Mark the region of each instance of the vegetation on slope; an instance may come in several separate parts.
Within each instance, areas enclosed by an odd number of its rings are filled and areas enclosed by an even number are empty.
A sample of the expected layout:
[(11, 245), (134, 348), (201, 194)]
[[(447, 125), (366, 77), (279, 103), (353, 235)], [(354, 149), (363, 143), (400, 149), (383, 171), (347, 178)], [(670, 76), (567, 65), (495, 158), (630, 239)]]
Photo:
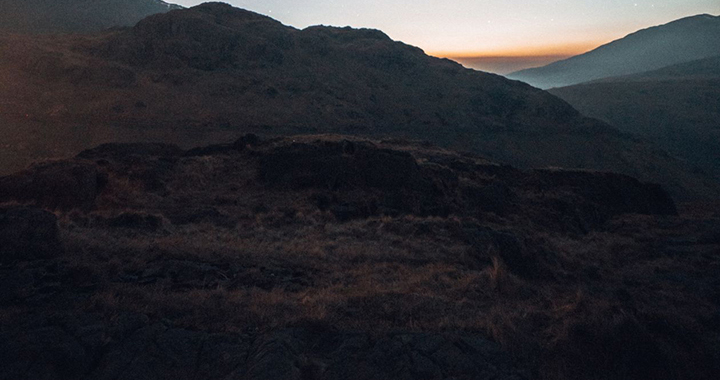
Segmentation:
[(659, 70), (628, 76), (609, 78), (579, 85), (554, 89), (550, 92), (567, 101), (586, 115), (606, 121), (625, 132), (632, 133), (653, 142), (659, 147), (701, 169), (720, 180), (720, 57), (715, 57), (667, 67)]
[(476, 157), (395, 140), (372, 142), (337, 136), (312, 136), (265, 140), (247, 135), (235, 143), (188, 150), (161, 144), (106, 145), (82, 153), (74, 160), (43, 164), (0, 180), (4, 200), (55, 209), (60, 230), (29, 228), (10, 222), (20, 212), (45, 221), (48, 215), (7, 205), (0, 215), (0, 241), (23, 242), (22, 228), (42, 238), (56, 249), (16, 249), (2, 254), (0, 302), (0, 357), (6, 377), (113, 378), (121, 377), (188, 378), (199, 370), (210, 378), (236, 377), (311, 379), (437, 378), (650, 379), (717, 379), (720, 332), (718, 318), (719, 214), (676, 215), (675, 206), (662, 189), (618, 174), (559, 170), (521, 171)]

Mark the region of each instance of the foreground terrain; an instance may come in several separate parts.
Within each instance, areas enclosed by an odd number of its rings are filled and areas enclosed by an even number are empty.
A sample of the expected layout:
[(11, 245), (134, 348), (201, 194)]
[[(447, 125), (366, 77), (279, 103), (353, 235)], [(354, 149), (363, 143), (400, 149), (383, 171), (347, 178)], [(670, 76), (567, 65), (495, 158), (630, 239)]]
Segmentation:
[(544, 170), (523, 171), (478, 157), (402, 140), (371, 141), (335, 135), (264, 139), (248, 134), (233, 143), (186, 150), (163, 144), (107, 144), (81, 153), (73, 160), (44, 162), (0, 180), (0, 290), (0, 379), (228, 379), (233, 378), (282, 379), (715, 379), (720, 373), (720, 215), (709, 205), (699, 208), (678, 207), (662, 188), (623, 175), (590, 171)]

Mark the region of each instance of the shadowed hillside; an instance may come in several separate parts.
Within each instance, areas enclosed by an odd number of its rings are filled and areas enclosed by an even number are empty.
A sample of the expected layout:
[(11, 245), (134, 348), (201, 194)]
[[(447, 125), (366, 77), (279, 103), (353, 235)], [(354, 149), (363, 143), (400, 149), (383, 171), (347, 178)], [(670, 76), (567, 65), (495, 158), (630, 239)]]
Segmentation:
[(150, 15), (180, 8), (179, 6), (169, 4), (159, 0), (0, 0), (0, 32), (21, 33), (83, 33), (99, 31), (113, 27), (126, 26), (131, 26)]
[(508, 78), (524, 81), (540, 88), (546, 88), (566, 86), (602, 78), (638, 73), (652, 70), (679, 63), (715, 56), (720, 52), (720, 16), (703, 14), (674, 21), (670, 23), (641, 30), (593, 50), (587, 53), (556, 62), (543, 67), (523, 70), (508, 74)]
[(43, 163), (0, 180), (0, 247), (0, 379), (190, 379), (200, 372), (207, 379), (535, 379), (716, 379), (719, 373), (718, 277), (720, 242), (718, 213), (677, 215), (676, 207), (661, 187), (622, 175), (587, 171), (549, 170), (523, 171), (465, 154), (395, 140), (378, 142), (339, 136), (299, 136), (266, 140), (250, 134), (230, 144), (184, 150), (165, 144), (109, 144), (85, 151), (72, 160)]
[(671, 66), (658, 70), (629, 76), (609, 78), (589, 83), (550, 90), (552, 93), (564, 99), (586, 115), (606, 121), (624, 131), (644, 137), (663, 149), (720, 179), (720, 56)]
[(90, 36), (54, 37), (1, 37), (0, 75), (6, 84), (0, 91), (1, 125), (13, 132), (4, 152), (15, 161), (6, 171), (17, 169), (33, 159), (57, 157), (107, 141), (168, 141), (185, 146), (221, 140), (238, 131), (277, 134), (331, 132), (380, 137), (389, 136), (428, 140), (439, 145), (479, 153), (498, 161), (525, 167), (552, 166), (611, 170), (662, 183), (674, 194), (683, 197), (709, 196), (717, 191), (689, 167), (599, 121), (587, 119), (563, 101), (535, 88), (497, 76), (466, 69), (452, 61), (428, 57), (420, 49), (393, 41), (378, 30), (320, 27), (297, 30), (260, 15), (214, 2), (189, 9), (151, 16), (129, 29)]

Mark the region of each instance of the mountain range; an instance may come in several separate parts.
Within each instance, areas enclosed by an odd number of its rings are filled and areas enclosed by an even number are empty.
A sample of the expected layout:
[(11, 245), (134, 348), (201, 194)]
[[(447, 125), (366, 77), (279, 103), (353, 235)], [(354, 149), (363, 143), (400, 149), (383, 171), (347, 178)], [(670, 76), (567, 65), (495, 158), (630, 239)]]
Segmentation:
[(677, 20), (666, 24), (652, 27), (638, 31), (620, 39), (599, 47), (589, 52), (537, 68), (527, 69), (508, 74), (508, 78), (523, 81), (540, 88), (562, 87), (607, 77), (626, 75), (649, 71), (675, 64), (715, 56), (720, 52), (720, 16), (703, 14)]
[(666, 185), (675, 195), (697, 197), (715, 193), (714, 187), (685, 164), (639, 140), (597, 120), (586, 118), (560, 99), (536, 88), (498, 76), (466, 69), (451, 61), (427, 56), (420, 49), (392, 40), (378, 30), (325, 27), (291, 28), (268, 17), (218, 3), (208, 3), (196, 7), (150, 16), (129, 29), (109, 31), (91, 36), (0, 36), (0, 73), (5, 84), (0, 91), (0, 123), (11, 132), (4, 151), (7, 172), (23, 167), (32, 160), (62, 156), (108, 141), (165, 141), (187, 146), (224, 140), (243, 131), (267, 134), (334, 133), (427, 140), (441, 146), (478, 153), (498, 161), (524, 167), (551, 166), (616, 171)]

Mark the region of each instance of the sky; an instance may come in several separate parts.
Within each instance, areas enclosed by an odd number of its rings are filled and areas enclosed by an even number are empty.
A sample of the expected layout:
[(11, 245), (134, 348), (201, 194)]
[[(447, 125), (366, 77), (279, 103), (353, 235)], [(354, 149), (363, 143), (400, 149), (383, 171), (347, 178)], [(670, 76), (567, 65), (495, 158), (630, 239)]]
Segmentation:
[[(362, 27), (380, 29), (392, 38), (421, 48), (430, 55), (454, 58), (467, 66), (503, 73), (526, 67), (537, 66), (587, 51), (640, 29), (669, 22), (679, 18), (704, 13), (720, 15), (720, 0), (412, 0), (226, 0), (230, 4), (275, 18), (287, 25), (302, 28), (312, 25), (324, 25)], [(192, 6), (203, 2), (194, 0), (165, 0), (185, 6)]]

